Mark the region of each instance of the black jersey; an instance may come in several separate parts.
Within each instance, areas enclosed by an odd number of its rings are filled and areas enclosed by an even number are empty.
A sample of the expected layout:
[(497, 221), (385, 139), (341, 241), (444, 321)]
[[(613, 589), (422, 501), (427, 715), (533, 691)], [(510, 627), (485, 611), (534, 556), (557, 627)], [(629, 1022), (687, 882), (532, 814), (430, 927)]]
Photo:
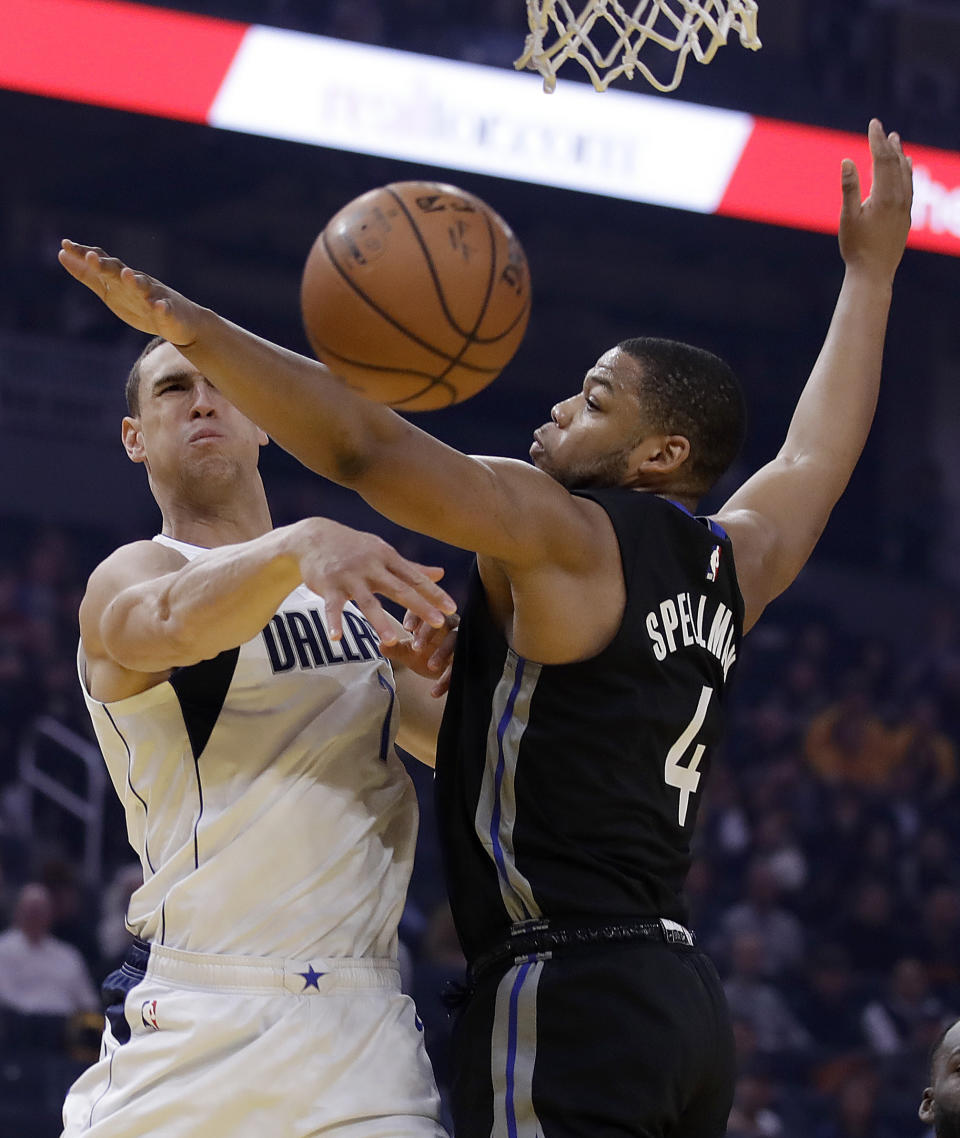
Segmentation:
[(438, 819), (453, 914), (468, 960), (505, 935), (513, 923), (537, 918), (594, 920), (617, 916), (686, 919), (681, 893), (690, 862), (689, 844), (713, 750), (722, 734), (723, 709), (743, 634), (743, 609), (729, 540), (719, 526), (653, 494), (614, 488), (580, 492), (606, 509), (618, 537), (626, 587), (623, 622), (610, 644), (591, 660), (571, 664), (542, 666), (512, 651), (491, 618), (476, 565), (462, 614), (450, 690), (438, 744), (436, 784)]

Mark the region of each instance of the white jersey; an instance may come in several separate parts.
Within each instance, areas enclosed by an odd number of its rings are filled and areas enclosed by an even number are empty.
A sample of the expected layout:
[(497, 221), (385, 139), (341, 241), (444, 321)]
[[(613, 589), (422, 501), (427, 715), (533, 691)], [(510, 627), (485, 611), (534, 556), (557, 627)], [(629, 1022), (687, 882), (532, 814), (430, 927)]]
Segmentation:
[[(169, 679), (137, 695), (108, 704), (94, 700), (80, 681), (114, 787), (124, 805), (129, 839), (143, 864), (144, 884), (131, 897), (127, 925), (140, 939), (195, 953), (296, 958), (396, 956), (396, 932), (411, 872), (418, 818), (415, 792), (393, 745), (396, 715), (393, 672), (380, 653), (377, 635), (354, 604), (346, 606), (342, 641), (330, 640), (322, 598), (302, 585), (290, 594), (261, 633), (237, 649), (174, 672)], [(204, 550), (160, 535), (154, 539), (192, 559)]]

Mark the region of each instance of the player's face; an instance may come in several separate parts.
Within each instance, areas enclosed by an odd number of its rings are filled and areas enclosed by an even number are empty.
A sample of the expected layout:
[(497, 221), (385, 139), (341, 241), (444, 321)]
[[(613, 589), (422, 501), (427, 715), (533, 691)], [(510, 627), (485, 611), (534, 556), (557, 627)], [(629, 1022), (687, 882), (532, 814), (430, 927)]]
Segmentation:
[(173, 345), (163, 343), (142, 361), (139, 391), (140, 415), (124, 420), (125, 440), (131, 459), (145, 462), (153, 482), (183, 484), (199, 477), (209, 482), (256, 468), (260, 446), (266, 443), (266, 436), (219, 393)]
[(650, 434), (645, 430), (637, 394), (640, 364), (617, 347), (604, 354), (586, 374), (581, 391), (552, 407), (551, 421), (536, 429), (529, 454), (533, 463), (569, 489), (586, 487), (632, 484), (633, 468), (639, 445)]
[(933, 1067), (933, 1086), (925, 1090), (918, 1117), (927, 1125), (933, 1125), (936, 1138), (960, 1138), (960, 1020), (947, 1032), (934, 1058)]

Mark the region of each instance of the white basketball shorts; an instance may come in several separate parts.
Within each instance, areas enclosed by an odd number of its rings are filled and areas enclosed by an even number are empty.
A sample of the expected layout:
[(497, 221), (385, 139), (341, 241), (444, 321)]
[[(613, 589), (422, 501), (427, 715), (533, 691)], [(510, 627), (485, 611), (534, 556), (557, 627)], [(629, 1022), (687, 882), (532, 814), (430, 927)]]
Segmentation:
[(344, 958), (301, 961), (201, 955), (137, 943), (120, 970), (109, 978), (104, 989), (116, 1002), (108, 1010), (100, 1058), (71, 1088), (64, 1106), (64, 1138), (331, 1138), (445, 1138), (437, 1090), (413, 1002), (402, 992), (395, 962)]

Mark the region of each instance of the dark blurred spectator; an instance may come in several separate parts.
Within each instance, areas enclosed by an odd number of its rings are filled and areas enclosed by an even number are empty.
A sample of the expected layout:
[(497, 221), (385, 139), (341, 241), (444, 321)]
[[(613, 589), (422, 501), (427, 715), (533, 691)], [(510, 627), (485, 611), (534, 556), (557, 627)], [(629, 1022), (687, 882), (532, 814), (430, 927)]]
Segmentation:
[(923, 965), (919, 960), (908, 957), (898, 961), (893, 970), (885, 993), (865, 1006), (863, 1017), (864, 1033), (869, 1046), (876, 1055), (898, 1055), (914, 1049), (927, 1050), (939, 1032), (945, 1009), (941, 1000), (933, 993)]
[(711, 849), (711, 859), (725, 879), (739, 876), (749, 851), (752, 839), (751, 828), (737, 779), (729, 766), (720, 761), (711, 772), (711, 782), (705, 799), (698, 840), (705, 847)]
[(39, 708), (28, 668), (29, 624), (20, 606), (20, 579), (16, 569), (9, 565), (2, 565), (0, 569), (0, 785), (10, 780), (15, 772), (13, 758), (22, 730)]
[(846, 1082), (839, 1092), (832, 1113), (832, 1118), (815, 1132), (815, 1138), (903, 1138), (889, 1127), (878, 1116), (878, 1103), (880, 1084), (877, 1075), (863, 1072)]
[(860, 882), (844, 904), (838, 906), (841, 915), (830, 930), (831, 937), (846, 948), (860, 973), (868, 978), (875, 978), (886, 974), (894, 964), (909, 949), (913, 928), (910, 922), (904, 920), (897, 906), (897, 895), (886, 881), (877, 877), (870, 877)]
[(894, 732), (894, 742), (898, 755), (898, 765), (908, 772), (910, 791), (922, 800), (937, 801), (957, 780), (957, 747), (941, 729), (939, 708), (935, 699), (927, 693), (918, 693), (910, 702), (905, 716)]
[(705, 856), (694, 856), (685, 885), (685, 896), (689, 909), (689, 924), (698, 939), (708, 943), (715, 934), (723, 907), (722, 892), (711, 860)]
[(944, 998), (951, 999), (960, 996), (960, 887), (943, 885), (933, 890), (922, 902), (920, 910), (920, 924), (915, 946), (916, 955), (922, 963), (931, 984)]
[(724, 989), (731, 1014), (735, 1019), (749, 1023), (752, 1027), (758, 1052), (779, 1054), (804, 1051), (810, 1047), (812, 1041), (774, 985), (764, 979), (765, 967), (763, 942), (755, 933), (742, 932), (734, 936), (731, 947), (731, 965), (728, 976), (724, 982)]
[(101, 904), (101, 914), (97, 929), (97, 941), (100, 954), (100, 964), (97, 975), (101, 979), (120, 966), (128, 948), (134, 940), (126, 924), (126, 917), (131, 895), (143, 882), (142, 868), (137, 862), (123, 865), (118, 868), (104, 891)]
[(837, 882), (847, 882), (852, 873), (858, 872), (860, 859), (871, 817), (863, 793), (852, 787), (843, 785), (829, 788), (824, 794), (822, 819), (814, 832), (810, 854), (813, 865), (811, 873), (811, 886), (816, 893), (824, 892), (833, 898)]
[(815, 1042), (817, 1064), (845, 1061), (862, 1053), (866, 1043), (862, 1023), (864, 998), (861, 986), (854, 974), (849, 953), (839, 945), (825, 943), (814, 950), (806, 966), (803, 980), (795, 992), (795, 1007), (800, 1022)]
[(42, 884), (30, 883), (21, 890), (15, 908), (12, 926), (0, 934), (0, 1006), (25, 1015), (68, 1016), (76, 1012), (93, 1011), (99, 1009), (99, 1000), (82, 956), (75, 948), (51, 935), (54, 910), (49, 891)]
[(783, 1121), (775, 1109), (775, 1091), (773, 1082), (760, 1064), (741, 1072), (736, 1084), (733, 1108), (729, 1116), (727, 1134), (729, 1138), (779, 1138), (785, 1134)]
[(960, 884), (960, 863), (958, 845), (952, 833), (944, 825), (928, 822), (922, 825), (905, 861), (903, 877), (906, 888), (911, 895), (920, 896), (940, 886)]
[(855, 868), (858, 878), (873, 878), (887, 880), (897, 896), (903, 893), (903, 871), (905, 859), (897, 826), (893, 817), (883, 808), (873, 809), (868, 818), (863, 833), (859, 856)]
[(762, 816), (756, 828), (756, 838), (754, 846), (754, 856), (763, 862), (775, 879), (783, 896), (797, 893), (805, 887), (808, 877), (807, 858), (794, 828), (794, 823), (790, 813), (785, 809), (771, 809)]
[(889, 642), (876, 635), (870, 635), (863, 639), (857, 647), (854, 659), (854, 669), (864, 684), (873, 707), (884, 707), (889, 705), (897, 679), (897, 656)]
[(58, 938), (71, 944), (81, 953), (88, 967), (92, 972), (99, 968), (100, 954), (96, 938), (96, 908), (87, 895), (73, 863), (62, 857), (50, 857), (44, 861), (37, 876), (48, 889), (53, 909), (52, 932)]
[(751, 861), (747, 876), (745, 900), (730, 907), (721, 919), (718, 952), (723, 956), (732, 946), (735, 937), (745, 932), (756, 936), (763, 946), (763, 968), (765, 976), (772, 977), (795, 971), (800, 965), (804, 949), (803, 931), (797, 918), (779, 903), (782, 890), (775, 874), (764, 860)]
[(943, 600), (931, 608), (927, 622), (919, 638), (917, 655), (906, 663), (901, 683), (908, 694), (926, 694), (936, 700), (940, 710), (944, 729), (952, 739), (960, 738), (960, 615), (955, 602)]

